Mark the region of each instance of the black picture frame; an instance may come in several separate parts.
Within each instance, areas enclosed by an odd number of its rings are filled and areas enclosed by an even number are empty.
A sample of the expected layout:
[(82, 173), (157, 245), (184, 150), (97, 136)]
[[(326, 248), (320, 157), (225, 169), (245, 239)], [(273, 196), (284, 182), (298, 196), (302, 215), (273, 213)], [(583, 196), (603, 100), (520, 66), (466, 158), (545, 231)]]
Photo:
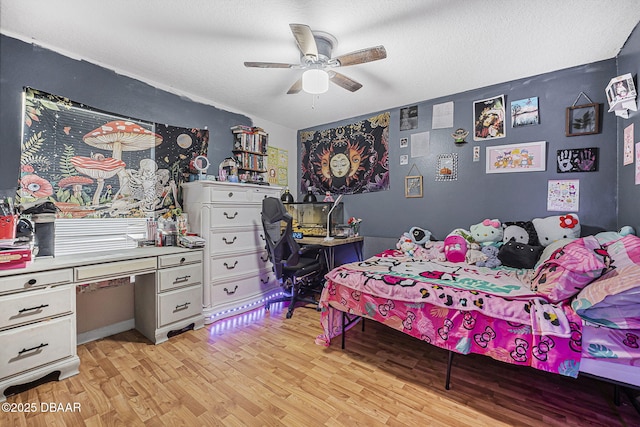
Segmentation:
[(588, 147), (590, 148), (566, 149), (557, 150), (556, 159), (557, 173), (582, 172), (594, 172), (598, 170), (598, 160), (599, 156), (598, 147)]
[(566, 136), (581, 136), (585, 135), (596, 134), (600, 132), (600, 105), (596, 103), (592, 103), (568, 107), (566, 110)]

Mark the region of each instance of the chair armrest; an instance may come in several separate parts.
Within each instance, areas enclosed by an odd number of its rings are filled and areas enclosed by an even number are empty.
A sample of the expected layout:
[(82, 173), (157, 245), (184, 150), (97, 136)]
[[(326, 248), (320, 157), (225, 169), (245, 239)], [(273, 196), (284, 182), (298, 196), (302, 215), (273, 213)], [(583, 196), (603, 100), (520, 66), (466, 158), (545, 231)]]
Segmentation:
[(303, 255), (310, 252), (316, 252), (316, 253), (322, 250), (324, 250), (324, 246), (322, 245), (308, 244), (310, 245), (305, 245), (300, 247), (298, 254)]

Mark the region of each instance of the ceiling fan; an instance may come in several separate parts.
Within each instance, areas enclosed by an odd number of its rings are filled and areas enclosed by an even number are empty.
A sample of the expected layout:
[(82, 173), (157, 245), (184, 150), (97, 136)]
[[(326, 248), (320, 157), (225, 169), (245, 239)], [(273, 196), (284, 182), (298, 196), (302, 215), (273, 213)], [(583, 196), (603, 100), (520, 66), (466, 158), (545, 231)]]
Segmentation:
[(301, 54), (300, 64), (277, 63), (271, 62), (244, 62), (245, 67), (270, 68), (283, 68), (302, 69), (306, 70), (302, 77), (291, 86), (286, 94), (294, 94), (303, 90), (310, 93), (321, 93), (328, 90), (328, 80), (347, 90), (354, 92), (361, 88), (362, 84), (344, 75), (333, 70), (333, 68), (341, 67), (365, 63), (383, 59), (387, 56), (384, 45), (359, 50), (332, 58), (332, 50), (337, 44), (337, 39), (330, 34), (318, 31), (312, 31), (309, 26), (302, 24), (289, 24)]

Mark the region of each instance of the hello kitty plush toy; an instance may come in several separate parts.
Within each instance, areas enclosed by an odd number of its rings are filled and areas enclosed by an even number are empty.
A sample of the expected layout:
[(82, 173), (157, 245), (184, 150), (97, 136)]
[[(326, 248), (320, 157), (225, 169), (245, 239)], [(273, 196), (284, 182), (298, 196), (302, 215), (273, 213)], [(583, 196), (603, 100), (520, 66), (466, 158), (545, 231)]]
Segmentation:
[(503, 230), (501, 222), (497, 219), (484, 219), (481, 223), (473, 225), (470, 228), (471, 235), (475, 241), (482, 246), (495, 245), (499, 242), (502, 242), (503, 236)]

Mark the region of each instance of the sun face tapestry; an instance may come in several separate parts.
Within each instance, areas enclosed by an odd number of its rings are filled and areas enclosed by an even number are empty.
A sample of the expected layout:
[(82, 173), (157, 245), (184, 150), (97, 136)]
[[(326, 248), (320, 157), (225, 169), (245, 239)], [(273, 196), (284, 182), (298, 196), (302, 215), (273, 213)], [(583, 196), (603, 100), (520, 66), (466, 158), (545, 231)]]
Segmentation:
[(156, 124), (103, 112), (59, 96), (25, 88), (24, 132), (22, 142), (18, 200), (22, 203), (48, 200), (54, 202), (59, 209), (58, 217), (67, 218), (132, 217), (157, 216), (170, 208), (180, 206), (179, 185), (189, 177), (189, 162), (198, 155), (206, 155), (209, 135), (207, 130), (189, 129)]
[(300, 132), (302, 166), (301, 191), (305, 192), (311, 188), (321, 194), (328, 191), (334, 194), (352, 194), (385, 190), (389, 188), (388, 147), (388, 130), (390, 113), (386, 112), (374, 117), (345, 126), (319, 131)]

